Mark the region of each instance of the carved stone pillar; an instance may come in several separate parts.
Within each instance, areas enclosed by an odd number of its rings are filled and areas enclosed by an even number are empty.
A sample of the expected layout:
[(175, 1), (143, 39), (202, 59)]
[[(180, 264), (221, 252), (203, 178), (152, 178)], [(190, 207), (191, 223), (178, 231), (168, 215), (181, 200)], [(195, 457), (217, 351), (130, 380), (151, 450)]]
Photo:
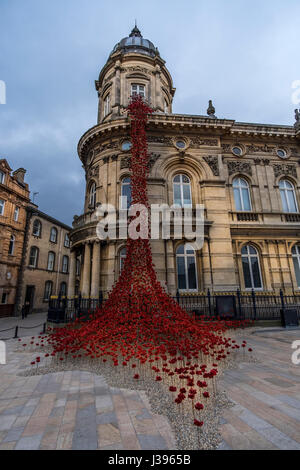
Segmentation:
[(75, 294), (75, 290), (76, 270), (76, 253), (75, 251), (71, 251), (70, 256), (70, 268), (69, 272), (68, 289), (68, 297), (73, 297)]
[(90, 293), (90, 278), (91, 258), (91, 245), (88, 243), (85, 244), (84, 255), (83, 275), (82, 290), (82, 296), (85, 297), (89, 297)]
[(168, 290), (169, 294), (173, 296), (176, 295), (176, 289), (175, 268), (175, 261), (174, 252), (173, 241), (171, 240), (167, 240), (167, 267), (166, 265), (167, 271), (167, 280)]
[(100, 244), (99, 240), (96, 240), (93, 244), (93, 250), (92, 267), (92, 271), (91, 292), (91, 298), (98, 298), (99, 294), (100, 271)]

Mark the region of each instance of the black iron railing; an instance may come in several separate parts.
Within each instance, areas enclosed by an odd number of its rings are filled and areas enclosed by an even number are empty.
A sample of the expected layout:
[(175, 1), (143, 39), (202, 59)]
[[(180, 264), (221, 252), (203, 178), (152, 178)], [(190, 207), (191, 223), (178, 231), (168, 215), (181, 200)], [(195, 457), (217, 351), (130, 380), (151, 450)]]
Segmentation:
[[(187, 311), (193, 313), (197, 316), (213, 317), (222, 316), (220, 317), (253, 320), (280, 320), (282, 311), (289, 309), (295, 309), (300, 320), (300, 292), (286, 295), (281, 291), (277, 294), (257, 292), (253, 290), (249, 292), (242, 292), (238, 290), (234, 292), (211, 292), (209, 290), (205, 293), (197, 295), (177, 294), (173, 299), (178, 302), (181, 307)], [(71, 299), (65, 298), (54, 298), (49, 301), (48, 321), (54, 323), (67, 323), (73, 321), (79, 317), (84, 320), (92, 318), (97, 308), (101, 307), (104, 301), (102, 293), (100, 293), (99, 298), (84, 298), (80, 296)]]

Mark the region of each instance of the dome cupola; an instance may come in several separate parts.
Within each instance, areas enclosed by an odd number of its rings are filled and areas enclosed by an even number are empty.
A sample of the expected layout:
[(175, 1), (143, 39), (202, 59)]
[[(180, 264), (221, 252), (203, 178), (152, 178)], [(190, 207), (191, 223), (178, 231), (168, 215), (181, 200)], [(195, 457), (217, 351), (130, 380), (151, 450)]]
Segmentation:
[(115, 45), (99, 75), (99, 79), (95, 81), (95, 84), (99, 99), (98, 108), (98, 123), (103, 123), (112, 120), (118, 119), (123, 116), (132, 95), (139, 94), (151, 105), (155, 113), (172, 113), (172, 102), (175, 91), (173, 85), (171, 76), (165, 65), (165, 61), (161, 58), (158, 50), (150, 40), (144, 39), (136, 23), (129, 36), (124, 38)]
[(136, 24), (128, 37), (123, 38), (120, 42), (116, 44), (111, 53), (110, 56), (117, 52), (121, 52), (123, 54), (135, 52), (141, 54), (147, 55), (151, 57), (159, 56), (158, 50), (150, 40), (144, 39), (140, 31)]

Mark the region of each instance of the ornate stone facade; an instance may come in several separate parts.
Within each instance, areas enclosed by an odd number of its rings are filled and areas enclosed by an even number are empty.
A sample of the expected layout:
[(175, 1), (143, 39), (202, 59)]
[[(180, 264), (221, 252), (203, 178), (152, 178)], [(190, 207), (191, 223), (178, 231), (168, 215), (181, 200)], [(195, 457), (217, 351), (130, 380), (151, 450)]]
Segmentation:
[[(295, 272), (294, 248), (300, 240), (300, 204), (299, 181), (300, 127), (243, 123), (230, 119), (216, 118), (211, 102), (208, 115), (199, 116), (172, 114), (172, 102), (175, 91), (170, 74), (157, 50), (150, 41), (143, 43), (139, 30), (133, 30), (130, 36), (116, 45), (96, 82), (99, 101), (98, 124), (86, 132), (79, 141), (78, 152), (86, 172), (86, 193), (84, 214), (75, 217), (71, 234), (72, 248), (68, 295), (75, 295), (75, 259), (81, 259), (80, 291), (83, 296), (98, 296), (100, 290), (107, 292), (118, 278), (125, 240), (98, 241), (96, 233), (97, 218), (95, 209), (98, 203), (109, 203), (118, 208), (124, 178), (130, 177), (129, 165), (130, 159), (130, 124), (125, 110), (132, 90), (142, 93), (155, 110), (146, 127), (150, 158), (148, 189), (150, 203), (172, 205), (174, 201), (174, 178), (178, 175), (186, 175), (190, 183), (192, 205), (203, 204), (205, 208), (205, 238), (203, 248), (195, 252), (196, 274), (196, 287), (192, 289), (180, 289), (184, 292), (199, 292), (208, 290), (223, 291), (241, 290), (253, 288), (266, 291), (299, 289), (300, 285)], [(172, 239), (152, 241), (153, 258), (159, 280), (173, 296), (180, 287), (177, 253), (178, 247), (187, 241)], [(96, 184), (95, 204), (91, 207), (91, 191)], [(285, 194), (294, 198), (294, 206), (284, 200)], [(248, 261), (254, 266), (248, 276), (246, 265)], [(260, 276), (260, 286), (253, 281), (253, 275)], [(251, 246), (256, 254), (255, 261), (251, 251), (247, 251), (247, 246)]]

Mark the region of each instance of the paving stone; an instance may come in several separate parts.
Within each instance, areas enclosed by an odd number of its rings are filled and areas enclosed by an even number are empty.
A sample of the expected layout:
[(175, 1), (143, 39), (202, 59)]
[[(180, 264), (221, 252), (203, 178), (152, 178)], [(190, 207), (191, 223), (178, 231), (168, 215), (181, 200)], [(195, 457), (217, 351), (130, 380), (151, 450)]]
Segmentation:
[(136, 418), (140, 420), (147, 419), (151, 419), (152, 417), (152, 416), (147, 409), (148, 408), (142, 408), (138, 414), (137, 413)]
[(219, 445), (217, 448), (217, 450), (232, 450), (230, 446), (223, 440)]
[(284, 450), (300, 450), (300, 444), (293, 440), (277, 429), (273, 427), (271, 428), (264, 429), (264, 436), (271, 442), (279, 449)]
[(18, 416), (13, 415), (9, 415), (5, 416), (2, 415), (0, 418), (0, 431), (7, 430), (8, 430), (11, 428), (17, 417)]
[(104, 412), (106, 413), (97, 414), (96, 417), (96, 423), (99, 424), (109, 424), (109, 423), (113, 424), (117, 424), (118, 421), (115, 413), (113, 412)]
[(300, 410), (300, 400), (297, 399), (288, 395), (277, 395), (277, 398), (281, 401), (290, 405), (290, 406)]
[(13, 406), (15, 407), (8, 408), (1, 413), (1, 415), (9, 415), (13, 414), (16, 415), (20, 414), (21, 410), (22, 412), (23, 406)]
[(113, 411), (113, 404), (110, 395), (106, 395), (102, 396), (97, 396), (96, 399), (96, 407), (98, 411), (107, 411), (105, 412)]
[(15, 447), (15, 450), (38, 450), (41, 442), (42, 436), (42, 434), (38, 434), (40, 435), (37, 435), (22, 437), (21, 438), (17, 443)]
[(20, 438), (24, 430), (24, 427), (20, 427), (22, 428), (13, 428), (10, 430), (9, 431), (6, 436), (3, 440), (3, 442), (5, 442), (18, 441)]
[(166, 450), (167, 448), (165, 440), (160, 436), (158, 435), (154, 435), (138, 434), (137, 436), (141, 446), (142, 450)]
[(86, 427), (82, 426), (79, 428), (75, 428), (73, 435), (72, 444), (72, 450), (96, 450), (98, 447), (98, 441), (96, 427)]

